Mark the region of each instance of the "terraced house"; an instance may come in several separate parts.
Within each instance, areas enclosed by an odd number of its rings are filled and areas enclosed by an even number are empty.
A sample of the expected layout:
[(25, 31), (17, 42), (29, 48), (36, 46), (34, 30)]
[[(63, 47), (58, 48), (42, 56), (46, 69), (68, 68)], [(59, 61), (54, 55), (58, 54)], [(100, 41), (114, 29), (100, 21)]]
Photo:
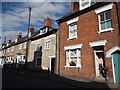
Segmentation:
[(55, 73), (55, 71), (56, 63), (55, 65), (56, 59), (56, 50), (57, 34), (57, 30), (56, 28), (52, 28), (52, 20), (50, 18), (46, 18), (44, 21), (44, 26), (37, 31), (34, 31), (34, 29), (32, 26), (29, 30), (28, 45), (28, 52), (27, 56), (28, 58), (26, 61), (26, 52), (27, 40), (27, 36), (22, 37), (22, 34), (20, 33), (19, 32), (18, 37), (15, 41), (11, 42), (11, 40), (9, 40), (9, 44), (5, 45), (4, 46), (1, 51), (2, 52), (2, 56), (0, 56), (3, 62), (4, 60), (5, 62), (5, 64), (9, 65), (11, 68), (11, 66), (17, 68), (24, 68), (26, 65), (28, 69), (39, 70), (49, 70), (52, 72), (50, 73)]
[(10, 39), (7, 45), (4, 44), (2, 50), (1, 49), (2, 53), (2, 63), (3, 63), (10, 67), (15, 67), (16, 68), (21, 67), (22, 64), (22, 67), (25, 63), (25, 59), (26, 47), (26, 36), (24, 37), (22, 37), (22, 33), (20, 33), (19, 32), (18, 37), (15, 41), (12, 42)]
[(105, 80), (110, 81), (108, 82), (120, 83), (120, 69), (119, 71), (120, 62), (119, 57), (120, 59), (120, 49), (119, 45), (120, 41), (120, 14), (119, 16), (120, 10), (120, 2), (94, 2), (90, 0), (79, 0), (79, 2), (72, 2), (71, 5), (71, 13), (68, 14), (64, 16), (57, 20), (58, 26), (59, 24), (58, 33), (59, 38), (57, 52), (58, 69), (57, 73), (63, 76), (83, 77), (92, 80), (104, 81)]
[(57, 29), (53, 28), (52, 27), (52, 20), (50, 18), (46, 18), (44, 21), (44, 26), (34, 33), (30, 38), (30, 42), (28, 56), (28, 65), (29, 63), (28, 67), (32, 69), (45, 70), (49, 70), (52, 72), (50, 73), (55, 73), (55, 71), (56, 63), (55, 65), (56, 59), (56, 43), (57, 33)]

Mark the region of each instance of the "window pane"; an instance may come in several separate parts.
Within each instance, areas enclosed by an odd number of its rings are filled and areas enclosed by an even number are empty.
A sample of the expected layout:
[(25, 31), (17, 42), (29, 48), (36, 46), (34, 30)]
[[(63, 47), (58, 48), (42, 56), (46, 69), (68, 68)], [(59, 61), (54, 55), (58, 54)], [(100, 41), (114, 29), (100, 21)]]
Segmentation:
[(101, 14), (100, 15), (100, 21), (104, 21), (105, 20), (104, 17), (104, 13), (103, 13)]
[(69, 51), (66, 51), (66, 58), (69, 58)]
[(109, 21), (107, 21), (106, 24), (107, 28), (111, 28), (112, 26), (111, 20)]
[(105, 23), (101, 23), (101, 30), (102, 30), (106, 29)]
[(107, 11), (105, 14), (105, 16), (106, 20), (112, 19), (111, 18), (111, 16), (110, 11)]
[(71, 50), (70, 52), (70, 56), (72, 56), (76, 57), (77, 55), (77, 50)]

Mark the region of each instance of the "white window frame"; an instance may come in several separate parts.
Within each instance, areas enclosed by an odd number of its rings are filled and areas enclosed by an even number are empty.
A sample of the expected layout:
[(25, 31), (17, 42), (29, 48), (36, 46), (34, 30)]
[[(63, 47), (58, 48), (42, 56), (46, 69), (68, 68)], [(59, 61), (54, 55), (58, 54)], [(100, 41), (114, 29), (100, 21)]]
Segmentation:
[[(69, 25), (69, 36), (68, 40), (73, 39), (77, 39), (78, 38), (77, 31), (78, 27), (77, 23), (79, 19), (79, 17), (77, 17), (71, 20), (67, 21), (67, 25)], [(70, 27), (70, 25), (73, 24), (76, 23), (77, 27), (76, 25), (76, 36), (72, 37), (70, 35), (70, 30), (71, 32)]]
[(113, 28), (109, 28), (102, 30), (101, 31), (101, 26), (100, 13), (107, 11), (112, 9), (113, 5), (113, 3), (112, 3), (110, 4), (109, 4), (100, 8), (96, 9), (95, 12), (98, 16), (99, 25), (99, 29), (98, 34), (102, 34), (100, 33), (109, 31), (113, 32), (114, 29)]
[[(66, 52), (67, 53), (68, 51), (69, 57), (70, 60), (70, 50), (77, 50), (77, 57), (76, 55), (77, 59), (77, 63), (76, 66), (70, 66), (69, 61), (67, 58), (67, 55), (66, 56), (66, 66), (64, 67), (77, 67), (81, 69), (82, 68), (81, 61), (81, 52), (82, 44), (78, 44), (76, 45), (68, 46), (64, 47), (64, 48)], [(79, 52), (79, 50), (80, 50), (80, 51)]]
[[(82, 10), (90, 6), (91, 4), (91, 0), (84, 0), (84, 2), (81, 1), (83, 0), (80, 0), (79, 2), (80, 6), (80, 10)], [(88, 5), (85, 7), (82, 6), (82, 3), (85, 3), (87, 1), (88, 1)]]
[[(51, 45), (51, 40), (46, 40), (45, 43), (45, 49), (50, 49)], [(49, 41), (49, 45), (48, 43)]]

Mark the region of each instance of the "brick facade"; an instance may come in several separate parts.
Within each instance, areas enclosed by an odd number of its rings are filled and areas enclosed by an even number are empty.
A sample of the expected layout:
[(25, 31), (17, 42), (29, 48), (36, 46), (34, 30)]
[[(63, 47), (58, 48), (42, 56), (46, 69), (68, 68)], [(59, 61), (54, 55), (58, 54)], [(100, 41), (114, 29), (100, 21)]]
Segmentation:
[[(94, 49), (88, 44), (91, 42), (102, 40), (106, 40), (107, 42), (104, 46), (104, 47), (105, 65), (107, 69), (108, 69), (107, 74), (108, 81), (113, 82), (112, 62), (112, 58), (106, 58), (106, 55), (107, 51), (113, 47), (118, 46), (118, 35), (119, 31), (118, 24), (118, 18), (116, 12), (116, 4), (113, 4), (112, 11), (111, 9), (112, 20), (113, 32), (109, 31), (98, 34), (99, 29), (98, 16), (95, 12), (95, 10), (99, 8), (96, 8), (91, 10), (77, 16), (73, 16), (73, 18), (69, 19), (66, 20), (59, 23), (59, 41), (58, 56), (57, 55), (58, 62), (60, 62), (58, 69), (60, 75), (63, 75), (77, 77), (85, 77), (90, 79), (94, 79), (96, 77), (95, 74), (95, 66), (94, 53)], [(76, 67), (65, 67), (66, 65), (66, 53), (64, 47), (67, 46), (75, 45), (77, 44), (81, 44), (83, 45), (81, 49), (81, 61), (82, 69), (80, 69)], [(77, 22), (77, 39), (68, 40), (69, 34), (69, 26), (67, 25), (67, 21), (71, 20), (77, 17), (78, 17), (79, 17), (78, 21)], [(78, 12), (81, 13), (83, 12)]]

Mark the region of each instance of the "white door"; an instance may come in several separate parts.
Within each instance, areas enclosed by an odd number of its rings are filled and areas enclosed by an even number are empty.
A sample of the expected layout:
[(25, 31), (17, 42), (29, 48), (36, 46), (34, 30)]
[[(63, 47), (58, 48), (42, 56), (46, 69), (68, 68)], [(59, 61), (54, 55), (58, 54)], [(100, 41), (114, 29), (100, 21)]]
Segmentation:
[(96, 77), (100, 77), (101, 75), (99, 69), (99, 60), (98, 55), (99, 53), (103, 53), (103, 51), (94, 51), (95, 63), (95, 65)]
[(97, 56), (95, 51), (94, 51), (95, 63), (95, 65), (96, 77), (99, 77), (100, 75), (99, 67), (99, 63), (98, 60), (99, 60), (98, 56)]

